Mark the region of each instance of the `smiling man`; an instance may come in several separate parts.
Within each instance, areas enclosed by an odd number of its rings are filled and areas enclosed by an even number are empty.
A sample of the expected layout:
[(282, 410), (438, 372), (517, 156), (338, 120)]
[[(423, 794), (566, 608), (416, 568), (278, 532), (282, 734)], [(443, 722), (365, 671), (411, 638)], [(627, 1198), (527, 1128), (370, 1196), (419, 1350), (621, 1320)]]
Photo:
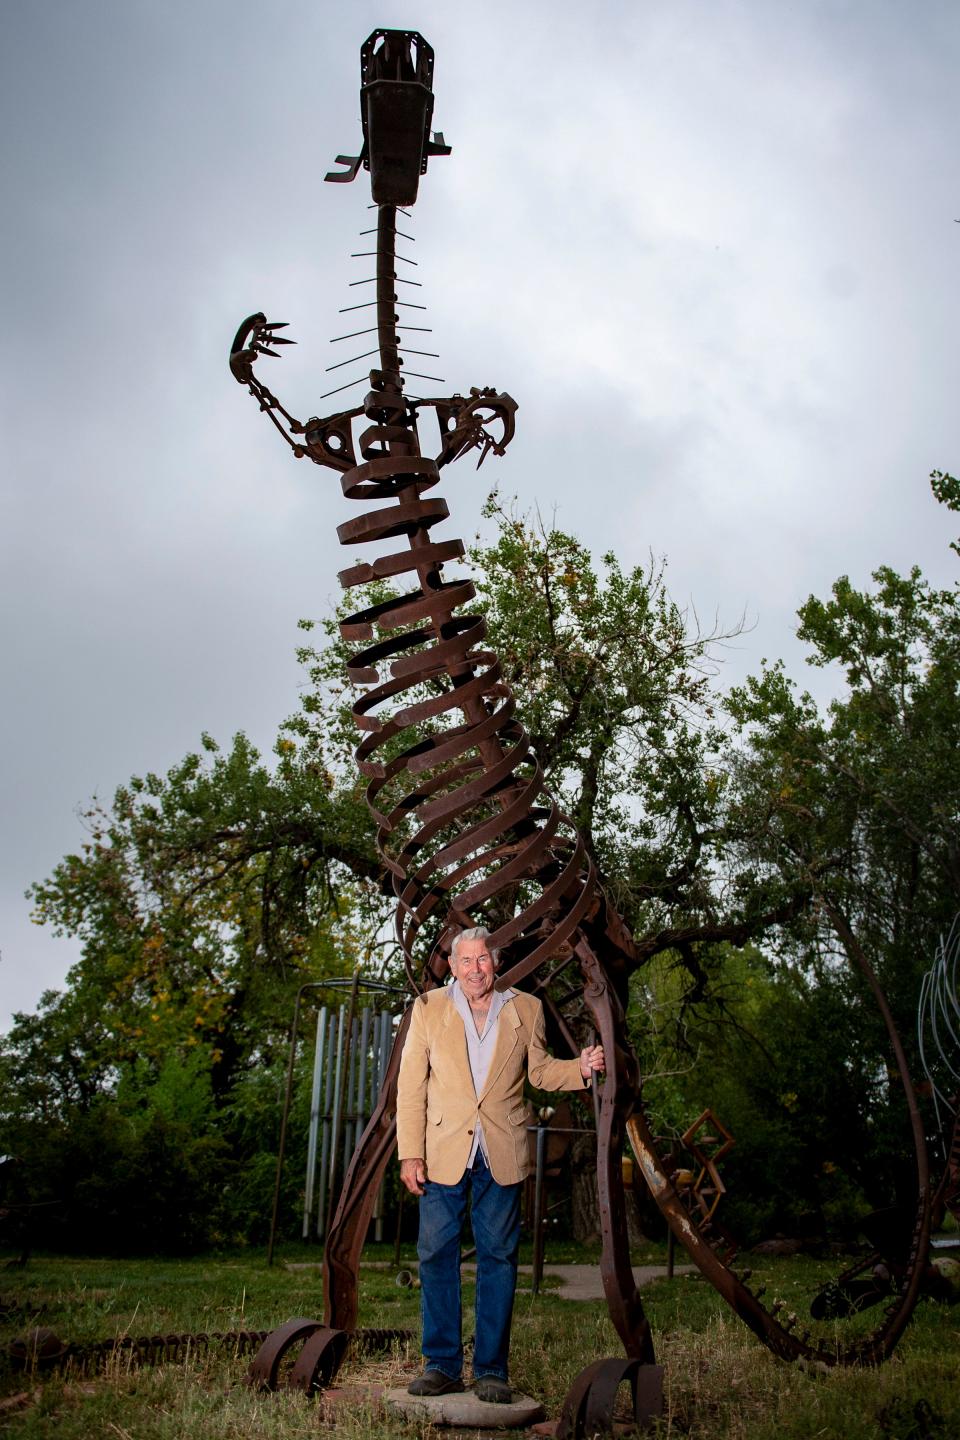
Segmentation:
[(496, 991), (497, 954), (488, 949), (486, 928), (462, 930), (453, 942), (450, 959), (453, 983), (427, 992), (416, 1000), (400, 1066), (397, 1105), (398, 1146), (403, 1184), (420, 1200), (419, 1259), (425, 1372), (408, 1387), (413, 1395), (436, 1395), (463, 1390), (460, 1270), (460, 1240), (469, 1197), (477, 1260), (474, 1361), (475, 1392), (480, 1399), (509, 1404), (508, 1355), (519, 1245), (521, 1184), (530, 1169), (527, 1129), (532, 1114), (522, 1095), (525, 1076), (536, 1089), (581, 1090), (604, 1065), (602, 1046), (587, 1047), (577, 1059), (556, 1060), (547, 1053), (542, 1005), (536, 998), (518, 990)]

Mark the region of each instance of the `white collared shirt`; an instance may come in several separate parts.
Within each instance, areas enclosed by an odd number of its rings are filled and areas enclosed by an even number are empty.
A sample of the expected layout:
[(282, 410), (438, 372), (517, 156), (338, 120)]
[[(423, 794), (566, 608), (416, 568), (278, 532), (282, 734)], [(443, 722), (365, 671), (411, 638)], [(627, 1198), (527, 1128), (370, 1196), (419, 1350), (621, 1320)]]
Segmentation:
[[(482, 1034), (478, 1033), (469, 1002), (458, 981), (454, 980), (450, 987), (451, 999), (463, 1022), (466, 1037), (468, 1058), (476, 1096), (480, 1097), (486, 1084), (496, 1044), (499, 1014), (504, 1004), (515, 994), (512, 989), (502, 991), (492, 990), (490, 1006)], [(479, 1118), (475, 1126), (473, 1143), (467, 1163), (468, 1169), (473, 1165), (478, 1149), (482, 1152), (485, 1161), (489, 1162)]]

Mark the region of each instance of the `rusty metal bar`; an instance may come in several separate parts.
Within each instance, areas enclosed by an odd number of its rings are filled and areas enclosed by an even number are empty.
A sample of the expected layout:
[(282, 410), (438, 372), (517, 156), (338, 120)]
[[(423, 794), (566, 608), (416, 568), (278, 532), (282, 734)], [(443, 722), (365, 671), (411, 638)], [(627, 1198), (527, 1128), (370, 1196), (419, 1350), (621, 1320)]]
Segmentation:
[(544, 1194), (545, 1182), (544, 1167), (547, 1133), (547, 1125), (541, 1124), (536, 1129), (536, 1158), (533, 1225), (534, 1231), (534, 1241), (532, 1271), (532, 1293), (538, 1295), (543, 1276), (544, 1252)]
[(304, 1240), (310, 1239), (310, 1226), (314, 1201), (319, 1129), (321, 1116), (321, 1092), (323, 1076), (325, 1043), (327, 1026), (327, 1007), (323, 1006), (318, 1013), (317, 1020), (308, 1140), (308, 1147), (303, 1217), (302, 1236)]
[(307, 990), (319, 988), (315, 983), (307, 982), (297, 990), (291, 1029), (291, 1033), (284, 1100), (282, 1112), (275, 1177), (274, 1192), (267, 1255), (267, 1266), (272, 1266), (273, 1262), (280, 1201), (283, 1162), (287, 1129), (292, 1093), (300, 1007), (303, 995)]
[(328, 1233), (334, 1204), (337, 1157), (340, 1142), (345, 1090), (349, 1104), (349, 1060), (353, 1023), (359, 984), (359, 968), (354, 973), (350, 994), (350, 1000), (345, 1020), (341, 1011), (341, 1027), (338, 1048), (337, 1076), (335, 1081), (334, 1112), (332, 1127), (330, 1175), (330, 1202), (325, 1229)]

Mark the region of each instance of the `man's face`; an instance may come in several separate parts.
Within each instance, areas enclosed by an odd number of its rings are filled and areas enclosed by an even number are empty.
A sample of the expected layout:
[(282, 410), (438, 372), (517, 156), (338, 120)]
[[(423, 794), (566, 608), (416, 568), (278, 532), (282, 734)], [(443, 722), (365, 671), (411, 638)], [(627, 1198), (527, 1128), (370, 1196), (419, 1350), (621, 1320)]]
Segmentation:
[(456, 958), (450, 957), (450, 967), (461, 988), (471, 1003), (478, 1003), (493, 992), (496, 970), (484, 938), (473, 938), (460, 941), (457, 947)]

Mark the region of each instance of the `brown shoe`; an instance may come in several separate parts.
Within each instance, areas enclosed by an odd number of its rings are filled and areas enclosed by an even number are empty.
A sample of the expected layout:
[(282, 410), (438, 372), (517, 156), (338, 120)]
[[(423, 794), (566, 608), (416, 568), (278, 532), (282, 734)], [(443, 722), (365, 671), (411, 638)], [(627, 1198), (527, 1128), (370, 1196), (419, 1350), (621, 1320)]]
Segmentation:
[(453, 1378), (436, 1369), (428, 1369), (408, 1386), (408, 1393), (415, 1396), (437, 1396), (450, 1393), (463, 1392), (464, 1386), (460, 1378)]
[(474, 1385), (474, 1393), (479, 1400), (489, 1403), (502, 1404), (510, 1404), (512, 1400), (512, 1390), (506, 1381), (495, 1375), (486, 1375), (478, 1379)]

